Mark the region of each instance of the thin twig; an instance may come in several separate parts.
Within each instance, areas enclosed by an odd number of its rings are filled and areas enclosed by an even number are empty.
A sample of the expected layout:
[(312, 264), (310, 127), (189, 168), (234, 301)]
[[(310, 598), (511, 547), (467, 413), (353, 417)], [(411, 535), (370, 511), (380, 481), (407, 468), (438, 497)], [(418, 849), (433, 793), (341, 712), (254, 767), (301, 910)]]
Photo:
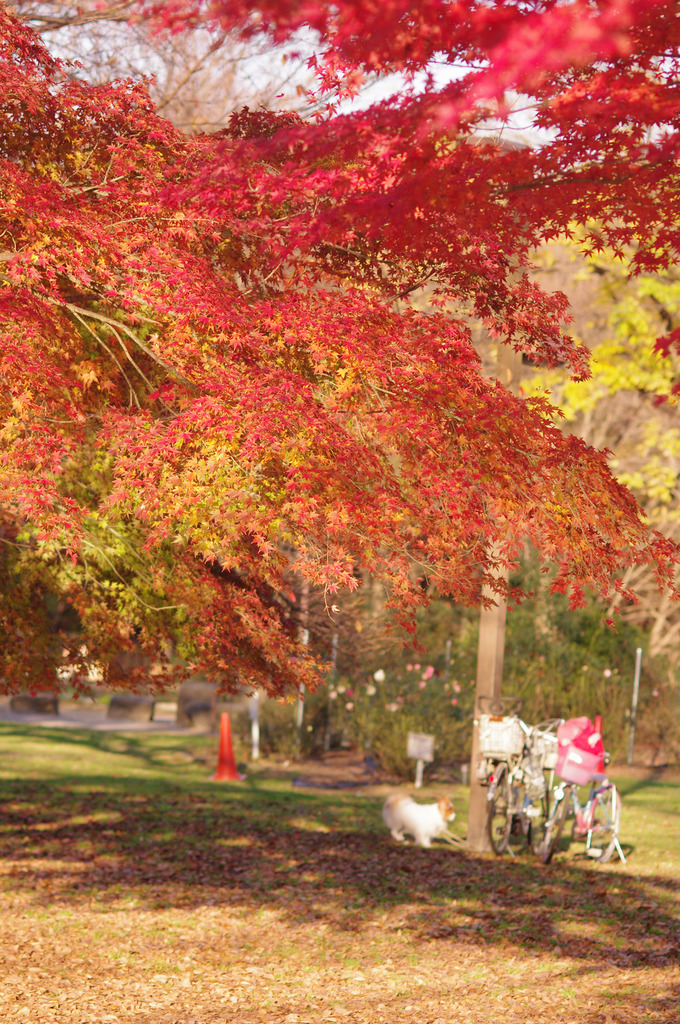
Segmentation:
[(154, 361), (165, 369), (171, 376), (194, 390), (200, 390), (196, 384), (183, 376), (170, 364), (157, 355), (125, 324), (111, 317), (77, 306), (72, 303), (61, 303), (55, 299), (47, 297), (48, 301), (57, 306), (62, 306), (72, 312), (85, 317), (89, 317), (119, 330), (129, 337), (134, 343)]
[(123, 377), (129, 386), (131, 394), (134, 398), (137, 407), (141, 412), (141, 406), (136, 392), (122, 365), (115, 354), (89, 325), (79, 313), (73, 312), (76, 318), (88, 332), (92, 335), (98, 344), (107, 352), (118, 367)]

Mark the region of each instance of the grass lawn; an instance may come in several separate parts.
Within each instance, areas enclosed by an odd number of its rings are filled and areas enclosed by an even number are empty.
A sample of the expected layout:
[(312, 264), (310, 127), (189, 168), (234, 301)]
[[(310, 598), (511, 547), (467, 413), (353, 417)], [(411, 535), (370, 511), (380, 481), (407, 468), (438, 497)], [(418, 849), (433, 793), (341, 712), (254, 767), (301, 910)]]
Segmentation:
[[(215, 737), (66, 730), (3, 723), (0, 732), (0, 1021), (11, 1023), (216, 1024), (220, 1022), (404, 1022), (421, 1024), (676, 1024), (680, 1019), (680, 774), (627, 769), (612, 773), (624, 794), (623, 843), (629, 862), (597, 866), (574, 843), (545, 868), (521, 850), (516, 857), (474, 856), (440, 843), (428, 851), (394, 844), (379, 818), (385, 789), (312, 790), (293, 787), (290, 774), (260, 765), (241, 783), (211, 783), (217, 751)], [(455, 786), (451, 791), (463, 833), (467, 791)], [(421, 799), (442, 793), (433, 786)]]

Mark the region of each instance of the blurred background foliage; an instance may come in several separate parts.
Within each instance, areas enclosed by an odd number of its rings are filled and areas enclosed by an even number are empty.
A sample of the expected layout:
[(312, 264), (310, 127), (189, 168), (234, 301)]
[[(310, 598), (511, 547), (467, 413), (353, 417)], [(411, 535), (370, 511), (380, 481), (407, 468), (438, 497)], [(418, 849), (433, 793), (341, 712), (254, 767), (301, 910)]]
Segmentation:
[[(305, 693), (302, 729), (296, 729), (297, 703), (263, 702), (261, 712), (261, 747), (264, 754), (313, 756), (338, 747), (357, 748), (373, 756), (385, 771), (402, 778), (414, 778), (414, 762), (405, 757), (408, 731), (428, 733), (435, 736), (435, 762), (426, 768), (426, 776), (459, 774), (470, 755), (479, 626), (479, 612), (436, 599), (421, 616), (418, 651), (402, 648), (396, 635), (386, 642), (369, 585), (336, 615), (334, 626), (336, 668), (329, 671), (326, 682), (313, 694)], [(602, 714), (605, 745), (614, 759), (626, 759), (637, 647), (643, 650), (640, 696), (636, 728), (636, 757), (655, 763), (677, 760), (680, 753), (680, 697), (666, 656), (649, 657), (647, 633), (637, 624), (618, 615), (616, 629), (605, 623), (606, 609), (593, 597), (579, 610), (571, 611), (564, 596), (549, 594), (549, 580), (541, 573), (531, 552), (526, 552), (522, 566), (510, 581), (532, 594), (507, 612), (503, 694), (522, 699), (521, 716), (531, 725), (549, 718)], [(311, 637), (328, 632), (328, 618), (311, 597), (309, 617)], [(244, 749), (248, 742), (249, 722), (245, 714), (237, 726)]]

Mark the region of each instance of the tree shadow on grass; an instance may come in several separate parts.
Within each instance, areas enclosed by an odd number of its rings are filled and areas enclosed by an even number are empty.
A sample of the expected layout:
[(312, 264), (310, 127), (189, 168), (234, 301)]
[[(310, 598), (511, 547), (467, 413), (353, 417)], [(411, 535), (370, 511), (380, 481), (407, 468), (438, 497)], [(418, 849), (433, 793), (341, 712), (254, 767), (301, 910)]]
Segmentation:
[[(587, 978), (608, 1015), (571, 1003), (569, 1018), (584, 1024), (649, 1019), (664, 1024), (677, 1022), (679, 931), (676, 881), (660, 876), (636, 878), (617, 864), (601, 867), (573, 859), (542, 867), (526, 853), (516, 859), (477, 857), (443, 845), (427, 850), (394, 844), (381, 822), (379, 801), (362, 794), (291, 790), (289, 784), (252, 777), (240, 784), (210, 783), (206, 761), (197, 759), (193, 739), (146, 737), (53, 730), (54, 767), (36, 752), (35, 777), (0, 782), (0, 884), (8, 888), (7, 906), (40, 917), (123, 910), (126, 917), (140, 912), (190, 911), (207, 906), (249, 918), (269, 909), (295, 933), (318, 937), (332, 931), (339, 943), (361, 951), (375, 937), (406, 936), (415, 956), (426, 949), (451, 970), (468, 952), (492, 966), (501, 958), (518, 959), (531, 987), (533, 969), (557, 963), (556, 989), (575, 1001)], [(45, 740), (46, 730), (23, 730), (14, 737)]]
[(593, 871), (572, 861), (544, 867), (528, 857), (515, 860), (482, 858), (446, 847), (427, 850), (394, 844), (382, 825), (377, 801), (306, 793), (279, 793), (238, 784), (183, 786), (169, 782), (95, 776), (47, 780), (16, 780), (2, 783), (0, 856), (8, 863), (11, 888), (23, 890), (36, 905), (64, 907), (132, 901), (137, 909), (218, 905), (277, 908), (293, 922), (325, 922), (343, 930), (361, 933), (381, 918), (383, 928), (410, 931), (419, 942), (452, 940), (484, 946), (493, 944), (536, 953), (556, 952), (574, 960), (580, 969), (596, 970), (601, 963), (633, 969), (677, 965), (680, 945), (676, 883), (664, 877), (637, 878), (617, 870)]

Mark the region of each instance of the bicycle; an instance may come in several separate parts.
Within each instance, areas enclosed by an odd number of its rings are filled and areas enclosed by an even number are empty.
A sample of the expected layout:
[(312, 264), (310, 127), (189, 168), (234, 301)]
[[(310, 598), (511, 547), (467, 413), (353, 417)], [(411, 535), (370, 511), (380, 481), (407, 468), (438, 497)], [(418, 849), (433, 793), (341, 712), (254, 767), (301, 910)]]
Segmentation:
[(477, 765), (477, 776), (481, 784), (488, 786), (487, 797), (486, 830), (489, 841), (494, 852), (499, 856), (507, 849), (515, 812), (513, 787), (514, 773), (524, 746), (524, 739), (516, 712), (521, 706), (521, 701), (505, 698), (479, 697), (478, 708), (482, 712), (477, 719), (480, 759)]
[(549, 810), (548, 799), (550, 790), (545, 771), (552, 771), (551, 755), (557, 751), (557, 739), (552, 731), (562, 720), (557, 720), (537, 726), (529, 726), (515, 713), (503, 714), (520, 703), (510, 698), (493, 702), (491, 698), (480, 698), (481, 707), (489, 706), (490, 713), (479, 716), (479, 743), (482, 761), (478, 769), (479, 780), (488, 785), (486, 826), (488, 839), (494, 853), (501, 855), (508, 849), (511, 835), (522, 835), (533, 851), (537, 851), (543, 839), (544, 826)]
[(531, 727), (526, 727), (525, 753), (521, 762), (526, 790), (524, 814), (530, 818), (530, 827), (527, 838), (532, 851), (535, 855), (539, 855), (543, 844), (546, 823), (549, 818), (551, 810), (551, 795), (553, 791), (554, 776), (558, 755), (557, 730), (564, 719), (551, 719)]
[[(592, 768), (591, 758), (600, 759), (596, 756), (571, 747), (557, 770), (563, 776), (553, 788), (553, 804), (545, 823), (543, 839), (538, 852), (544, 863), (549, 864), (556, 850), (570, 809), (575, 819), (572, 828), (572, 840), (586, 839), (586, 853), (603, 864), (610, 860), (615, 850), (624, 865), (626, 860), (618, 838), (620, 829), (622, 802), (616, 785), (603, 773)], [(579, 787), (586, 784), (590, 786), (585, 804), (581, 804), (578, 793)], [(608, 755), (604, 754), (604, 762), (608, 763)], [(572, 760), (569, 764), (570, 753)]]

